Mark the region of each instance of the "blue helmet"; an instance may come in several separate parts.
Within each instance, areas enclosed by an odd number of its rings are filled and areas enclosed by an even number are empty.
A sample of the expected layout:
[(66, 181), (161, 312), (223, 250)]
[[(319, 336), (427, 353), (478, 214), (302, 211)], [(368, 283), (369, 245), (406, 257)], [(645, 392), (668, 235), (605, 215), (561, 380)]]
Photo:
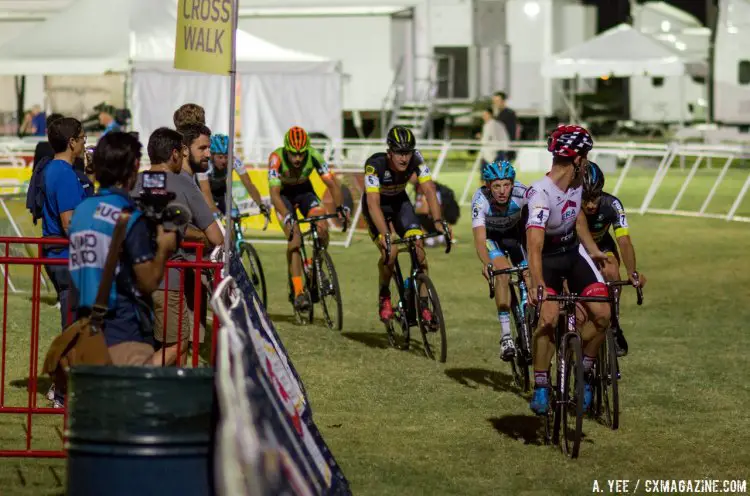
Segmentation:
[(215, 134), (211, 136), (210, 147), (210, 152), (213, 154), (228, 154), (229, 138), (227, 135), (221, 134)]
[(514, 167), (507, 161), (504, 160), (499, 162), (488, 163), (483, 166), (481, 171), (482, 179), (486, 182), (497, 180), (506, 179), (513, 181), (515, 181), (516, 173)]

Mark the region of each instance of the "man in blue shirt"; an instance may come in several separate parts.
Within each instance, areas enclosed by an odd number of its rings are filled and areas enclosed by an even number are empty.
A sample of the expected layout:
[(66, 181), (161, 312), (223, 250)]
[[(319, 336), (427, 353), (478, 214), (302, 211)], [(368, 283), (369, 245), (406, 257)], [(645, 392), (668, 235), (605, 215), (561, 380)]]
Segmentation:
[[(50, 124), (48, 136), (50, 144), (55, 154), (54, 159), (45, 165), (42, 172), (43, 176), (42, 232), (44, 237), (66, 238), (74, 209), (86, 198), (93, 195), (93, 187), (84, 173), (74, 170), (72, 163), (83, 153), (86, 139), (81, 122), (73, 118), (63, 117)], [(75, 297), (71, 294), (68, 267), (63, 265), (50, 265), (46, 267), (59, 293), (61, 309), (61, 325), (63, 329), (72, 322), (71, 318), (75, 311)], [(55, 259), (68, 259), (69, 247), (47, 247), (44, 256)]]
[(153, 320), (154, 316), (150, 295), (157, 289), (164, 274), (165, 263), (177, 246), (176, 234), (165, 232), (162, 226), (152, 226), (138, 209), (128, 194), (135, 184), (140, 163), (141, 145), (135, 137), (127, 133), (115, 132), (106, 135), (100, 140), (94, 153), (95, 175), (100, 187), (96, 195), (83, 201), (75, 210), (70, 227), (70, 254), (69, 265), (72, 281), (79, 295), (78, 318), (89, 314), (95, 301), (116, 222), (122, 211), (130, 211), (131, 215), (122, 247), (115, 279), (109, 295), (109, 308), (104, 320), (104, 334), (114, 365), (160, 365), (161, 353), (154, 352)]

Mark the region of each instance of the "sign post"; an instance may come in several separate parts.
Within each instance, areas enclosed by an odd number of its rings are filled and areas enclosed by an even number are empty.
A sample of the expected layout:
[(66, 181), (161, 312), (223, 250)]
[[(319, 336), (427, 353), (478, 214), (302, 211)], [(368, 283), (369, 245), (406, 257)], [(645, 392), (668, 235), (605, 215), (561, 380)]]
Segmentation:
[[(178, 0), (178, 6), (174, 64), (174, 68), (179, 69), (221, 75), (229, 75), (230, 93), (228, 162), (227, 167), (233, 171), (234, 157), (236, 92), (236, 35), (238, 19), (238, 0), (205, 1), (199, 2), (192, 0)], [(232, 202), (232, 172), (227, 174), (226, 211), (226, 226), (224, 250), (224, 264), (228, 267), (233, 235), (231, 218)]]

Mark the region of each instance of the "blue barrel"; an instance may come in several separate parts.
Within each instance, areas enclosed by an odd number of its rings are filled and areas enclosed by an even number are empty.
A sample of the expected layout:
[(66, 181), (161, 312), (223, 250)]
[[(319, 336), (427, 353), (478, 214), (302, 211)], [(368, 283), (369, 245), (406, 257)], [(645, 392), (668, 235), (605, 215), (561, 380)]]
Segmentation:
[(213, 370), (209, 368), (185, 369), (174, 368), (81, 366), (71, 369), (69, 379), (67, 447), (67, 496), (146, 496), (205, 496), (213, 494), (211, 476), (212, 411), (214, 407), (213, 384)]

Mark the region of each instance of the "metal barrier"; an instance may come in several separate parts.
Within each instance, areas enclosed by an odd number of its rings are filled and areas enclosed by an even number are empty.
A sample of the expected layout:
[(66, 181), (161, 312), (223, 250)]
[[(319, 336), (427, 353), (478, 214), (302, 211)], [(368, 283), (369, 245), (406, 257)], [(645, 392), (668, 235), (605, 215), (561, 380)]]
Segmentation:
[[(42, 267), (46, 265), (67, 265), (67, 259), (57, 259), (47, 258), (42, 255), (44, 246), (66, 246), (69, 240), (63, 239), (19, 237), (0, 237), (0, 246), (4, 244), (4, 256), (0, 256), (0, 264), (3, 268), (4, 284), (2, 302), (2, 348), (0, 352), (0, 414), (25, 415), (25, 447), (21, 449), (0, 449), (0, 457), (29, 457), (64, 458), (66, 454), (63, 446), (60, 450), (38, 449), (32, 446), (33, 433), (32, 429), (33, 419), (35, 415), (63, 415), (63, 429), (54, 426), (57, 435), (64, 444), (65, 438), (66, 408), (42, 407), (38, 405), (37, 385), (39, 365), (39, 350), (40, 332)], [(9, 266), (32, 266), (31, 322), (28, 354), (29, 361), (26, 405), (7, 405), (6, 384), (9, 378), (7, 369), (9, 340), (8, 326)], [(173, 268), (183, 269), (180, 273), (180, 305), (184, 304), (185, 296), (185, 271), (192, 269), (195, 273), (194, 296), (193, 300), (194, 314), (192, 336), (192, 367), (198, 367), (200, 363), (200, 329), (203, 300), (202, 295), (203, 284), (200, 274), (205, 270), (210, 270), (213, 277), (213, 288), (220, 283), (222, 263), (203, 260), (203, 244), (187, 242), (181, 245), (186, 249), (195, 250), (196, 261), (171, 261), (166, 264), (166, 269)], [(8, 256), (11, 244), (37, 245), (38, 257), (20, 257)], [(218, 319), (213, 319), (211, 337), (206, 334), (206, 338), (211, 340), (210, 356), (207, 361), (212, 365), (216, 355), (216, 341), (219, 324)], [(181, 366), (181, 347), (183, 332), (183, 323), (181, 318), (178, 324), (177, 349), (177, 365)], [(164, 326), (168, 325), (168, 300), (165, 292), (165, 301)], [(162, 351), (162, 364), (166, 352)], [(166, 283), (163, 291), (169, 291)]]

